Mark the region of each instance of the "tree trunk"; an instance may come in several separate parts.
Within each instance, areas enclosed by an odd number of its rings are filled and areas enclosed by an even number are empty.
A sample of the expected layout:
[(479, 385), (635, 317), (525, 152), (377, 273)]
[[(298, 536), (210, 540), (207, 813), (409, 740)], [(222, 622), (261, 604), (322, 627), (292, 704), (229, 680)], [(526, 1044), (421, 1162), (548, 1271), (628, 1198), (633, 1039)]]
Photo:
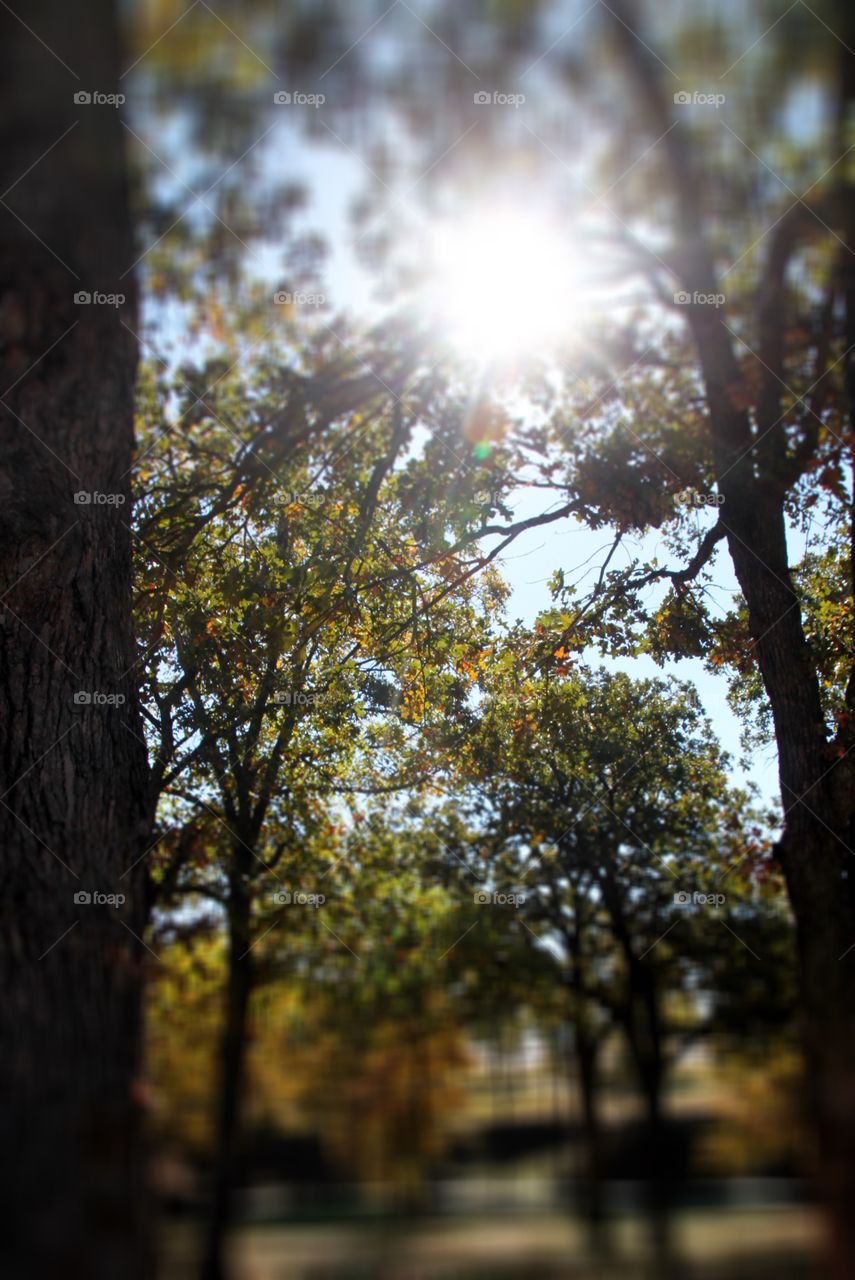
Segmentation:
[(595, 1040), (577, 1034), (576, 1058), (585, 1150), (585, 1183), (583, 1188), (582, 1209), (588, 1224), (591, 1249), (595, 1260), (605, 1259), (610, 1251), (610, 1238), (606, 1216), (604, 1192), (604, 1164), (603, 1137), (598, 1105), (598, 1068), (599, 1046)]
[(852, 980), (855, 936), (855, 886), (850, 865), (853, 840), (853, 743), (839, 751), (827, 741), (814, 659), (807, 643), (788, 563), (786, 530), (781, 500), (766, 489), (751, 491), (741, 466), (721, 481), (730, 554), (748, 609), (754, 649), (773, 715), (785, 825), (778, 849), (797, 926), (801, 977), (801, 998), (809, 1098), (818, 1141), (819, 1185), (830, 1212), (834, 1280), (855, 1280), (855, 1224), (850, 1206), (855, 1202), (855, 997)]
[(623, 1026), (634, 1070), (644, 1102), (647, 1127), (647, 1147), (650, 1161), (646, 1189), (646, 1204), (650, 1225), (655, 1280), (664, 1280), (678, 1273), (671, 1228), (670, 1175), (662, 1117), (662, 1099), (666, 1068), (659, 986), (655, 969), (651, 961), (638, 958), (614, 855), (604, 857), (598, 869), (599, 883), (614, 935), (622, 951), (626, 968), (626, 998), (617, 1015)]
[(668, 1165), (667, 1131), (663, 1123), (662, 1106), (663, 1079), (660, 1060), (658, 1064), (654, 1062), (644, 1063), (639, 1072), (643, 1081), (646, 1113), (647, 1143), (650, 1161), (649, 1173), (646, 1189), (647, 1208), (650, 1230), (653, 1269), (651, 1275), (653, 1280), (665, 1280), (669, 1277), (681, 1275), (682, 1270), (676, 1258), (671, 1197), (672, 1172)]
[(828, 1266), (832, 1280), (852, 1280), (855, 1275), (855, 1041), (855, 949), (855, 911), (853, 907), (853, 872), (846, 864), (851, 857), (843, 847), (830, 847), (832, 837), (815, 823), (813, 831), (790, 828), (781, 841), (780, 852), (797, 920), (801, 975), (803, 1036), (807, 1066), (808, 1102), (817, 1135), (817, 1186), (829, 1210)]
[[(835, 745), (829, 744), (822, 710), (816, 661), (807, 640), (788, 562), (785, 496), (794, 479), (782, 424), (783, 319), (783, 270), (778, 285), (770, 272), (761, 284), (777, 303), (766, 305), (775, 333), (768, 380), (754, 407), (754, 419), (744, 406), (744, 385), (731, 334), (719, 309), (702, 305), (688, 309), (703, 378), (722, 522), (734, 571), (747, 605), (752, 646), (773, 716), (785, 826), (778, 850), (798, 928), (805, 1052), (810, 1096), (818, 1139), (819, 1177), (832, 1222), (831, 1272), (835, 1280), (855, 1280), (855, 1000), (851, 978), (855, 938), (855, 898), (850, 860), (854, 825), (855, 672), (851, 675), (847, 695), (848, 722)], [(720, 289), (702, 211), (704, 195), (688, 135), (672, 127), (670, 97), (661, 84), (661, 64), (635, 34), (632, 12), (624, 0), (613, 0), (615, 35), (657, 135), (662, 137), (673, 181), (682, 287), (689, 293), (716, 294)], [(840, 123), (845, 126), (855, 92), (851, 39), (836, 35), (842, 60)], [(852, 32), (851, 6), (839, 5), (835, 16), (835, 32)], [(849, 289), (846, 344), (849, 353), (855, 328), (855, 291)], [(846, 187), (839, 193), (844, 214), (852, 208), (851, 192)], [(846, 228), (847, 250), (852, 254), (853, 229)], [(846, 384), (855, 387), (849, 358)]]
[[(3, 779), (0, 789), (0, 1097), (0, 1196), (6, 1224), (0, 1239), (0, 1270), (7, 1280), (47, 1276), (100, 1280), (151, 1275), (145, 1240), (134, 1081), (138, 1068), (144, 899), (142, 854), (150, 825), (146, 757), (139, 726), (131, 626), (130, 487), (136, 342), (122, 320), (135, 329), (133, 275), (122, 277), (134, 261), (122, 129), (115, 106), (74, 103), (75, 91), (117, 93), (120, 64), (114, 11), (108, 0), (91, 0), (84, 12), (63, 0), (41, 0), (26, 8), (26, 25), (7, 8), (0, 12), (0, 132), (0, 757)], [(125, 293), (125, 306), (76, 304), (75, 292)], [(80, 895), (124, 895), (124, 903), (75, 900)], [(110, 500), (74, 501), (79, 492), (110, 496)]]
[(650, 1230), (653, 1276), (657, 1280), (664, 1280), (679, 1273), (673, 1239), (671, 1205), (671, 1171), (668, 1164), (667, 1136), (663, 1122), (662, 1103), (665, 1074), (665, 1061), (656, 977), (649, 965), (627, 954), (629, 987), (625, 1023), (627, 1038), (645, 1108), (646, 1144), (649, 1160), (645, 1197)]
[[(832, 745), (824, 723), (816, 660), (807, 641), (788, 563), (785, 499), (797, 478), (783, 425), (785, 280), (789, 257), (786, 249), (776, 265), (770, 261), (760, 287), (767, 295), (763, 319), (766, 380), (750, 415), (744, 404), (745, 385), (730, 331), (719, 308), (694, 305), (688, 312), (702, 371), (722, 523), (735, 573), (747, 605), (752, 646), (773, 716), (785, 826), (778, 848), (798, 929), (805, 1052), (810, 1096), (818, 1139), (819, 1177), (832, 1221), (831, 1272), (835, 1280), (855, 1279), (855, 1000), (851, 978), (855, 938), (855, 895), (850, 861), (855, 821), (855, 671), (851, 671), (846, 698), (848, 718)], [(613, 0), (614, 33), (657, 137), (662, 138), (673, 185), (681, 285), (689, 294), (721, 291), (703, 214), (704, 190), (689, 135), (672, 127), (670, 95), (661, 82), (661, 62), (636, 35), (635, 15), (625, 0)], [(855, 288), (850, 277), (854, 238), (851, 186), (841, 179), (838, 213), (846, 237), (847, 269), (837, 285), (846, 291), (846, 376), (851, 427), (855, 385), (851, 350), (855, 332)], [(841, 66), (837, 143), (844, 139), (855, 93), (852, 6), (834, 5), (834, 29)], [(850, 509), (853, 543), (855, 551), (855, 510)], [(855, 554), (850, 598), (855, 598)]]
[[(712, 307), (698, 307), (692, 317), (710, 411), (719, 492), (723, 502), (720, 512), (735, 573), (747, 605), (752, 645), (773, 717), (785, 825), (778, 849), (798, 930), (805, 1053), (809, 1093), (819, 1148), (819, 1183), (831, 1214), (834, 1280), (855, 1280), (855, 1229), (851, 1209), (855, 1196), (855, 1004), (851, 979), (855, 921), (855, 890), (849, 863), (855, 813), (852, 700), (855, 684), (849, 686), (850, 722), (841, 736), (844, 745), (828, 742), (815, 659), (805, 635), (801, 609), (790, 571), (783, 491), (776, 471), (785, 465), (779, 456), (757, 477), (753, 437), (744, 411), (735, 407), (732, 391), (740, 379), (729, 333)], [(685, 287), (700, 290), (704, 280), (712, 293), (718, 288), (710, 263), (701, 263)]]
[(243, 1087), (248, 1011), (253, 978), (250, 951), (250, 892), (246, 876), (242, 873), (248, 853), (242, 846), (234, 854), (235, 873), (232, 878), (229, 913), (229, 943), (225, 1022), (222, 1040), (212, 1192), (201, 1280), (225, 1280), (228, 1273), (225, 1251), (232, 1216), (237, 1149), (240, 1131), (240, 1102)]

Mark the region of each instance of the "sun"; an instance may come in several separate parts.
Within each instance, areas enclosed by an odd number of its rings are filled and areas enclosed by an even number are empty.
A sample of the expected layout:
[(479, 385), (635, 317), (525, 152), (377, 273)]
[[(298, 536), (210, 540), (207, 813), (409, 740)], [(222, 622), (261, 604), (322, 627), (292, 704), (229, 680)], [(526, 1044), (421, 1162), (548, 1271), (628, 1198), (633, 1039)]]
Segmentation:
[(581, 266), (573, 252), (571, 236), (546, 215), (500, 207), (485, 209), (460, 221), (444, 223), (435, 229), (429, 253), (430, 309), (435, 324), (460, 355), (481, 364), (502, 364), (526, 359), (566, 340), (572, 334), (578, 312)]

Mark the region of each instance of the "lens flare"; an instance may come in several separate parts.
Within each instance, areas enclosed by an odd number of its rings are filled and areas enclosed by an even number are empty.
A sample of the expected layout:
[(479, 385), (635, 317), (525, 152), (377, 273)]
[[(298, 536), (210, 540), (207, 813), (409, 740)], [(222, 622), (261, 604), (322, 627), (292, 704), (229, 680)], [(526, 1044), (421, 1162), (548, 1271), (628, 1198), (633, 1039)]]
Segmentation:
[(532, 356), (571, 337), (579, 311), (580, 263), (574, 258), (571, 236), (560, 229), (550, 218), (504, 209), (487, 209), (460, 222), (443, 224), (434, 234), (431, 258), (431, 310), (435, 320), (461, 355), (482, 363), (512, 361)]

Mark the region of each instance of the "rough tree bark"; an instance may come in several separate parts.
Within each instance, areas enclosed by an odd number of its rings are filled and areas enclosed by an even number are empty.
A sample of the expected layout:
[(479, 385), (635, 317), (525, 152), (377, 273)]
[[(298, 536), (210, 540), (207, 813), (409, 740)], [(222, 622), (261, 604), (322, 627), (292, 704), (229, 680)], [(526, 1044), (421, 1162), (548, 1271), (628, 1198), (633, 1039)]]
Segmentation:
[[(90, 0), (84, 11), (62, 0), (39, 0), (25, 8), (26, 26), (7, 7), (0, 12), (0, 132), (0, 598), (0, 877), (2, 884), (0, 935), (0, 1197), (6, 1221), (0, 1239), (0, 1271), (9, 1280), (46, 1276), (110, 1280), (150, 1275), (138, 1158), (136, 1089), (144, 908), (140, 865), (149, 823), (145, 752), (138, 723), (130, 613), (129, 471), (133, 444), (133, 394), (136, 358), (133, 275), (123, 275), (134, 261), (121, 124), (114, 105), (75, 102), (75, 92), (118, 94), (120, 68), (115, 16), (110, 0)], [(77, 291), (126, 294), (125, 306), (75, 302)], [(75, 901), (76, 894), (125, 895), (124, 905)], [(74, 501), (80, 492), (104, 497)]]

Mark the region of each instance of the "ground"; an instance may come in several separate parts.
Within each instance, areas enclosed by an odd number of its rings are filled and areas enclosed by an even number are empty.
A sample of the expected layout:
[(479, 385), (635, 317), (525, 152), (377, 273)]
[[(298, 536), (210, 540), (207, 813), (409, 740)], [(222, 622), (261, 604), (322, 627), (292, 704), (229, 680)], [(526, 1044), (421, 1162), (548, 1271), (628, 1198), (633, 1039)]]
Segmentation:
[[(496, 1217), (442, 1218), (390, 1224), (274, 1224), (246, 1227), (236, 1233), (233, 1252), (236, 1280), (491, 1280), (613, 1280), (648, 1280), (643, 1265), (645, 1242), (644, 1222), (635, 1215), (617, 1219), (612, 1232), (614, 1265), (606, 1267), (591, 1264), (581, 1223), (557, 1214), (518, 1213)], [(797, 1206), (691, 1211), (676, 1215), (676, 1234), (687, 1280), (807, 1280), (819, 1241), (819, 1223), (811, 1210)], [(184, 1223), (165, 1228), (163, 1280), (181, 1280), (193, 1271), (193, 1227)]]

